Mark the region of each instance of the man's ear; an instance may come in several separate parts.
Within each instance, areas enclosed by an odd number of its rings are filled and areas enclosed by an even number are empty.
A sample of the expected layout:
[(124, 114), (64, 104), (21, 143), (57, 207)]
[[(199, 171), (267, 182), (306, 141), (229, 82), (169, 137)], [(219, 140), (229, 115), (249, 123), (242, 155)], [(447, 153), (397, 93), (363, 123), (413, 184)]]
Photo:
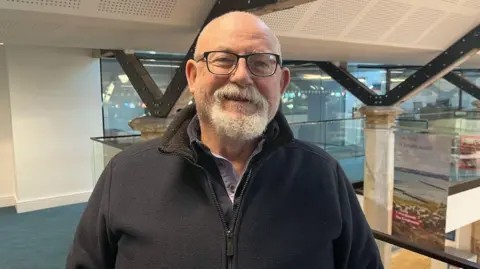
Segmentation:
[(281, 93), (282, 95), (285, 93), (286, 89), (290, 83), (291, 79), (291, 74), (289, 69), (285, 67), (282, 67), (281, 72), (281, 79), (280, 83), (281, 89)]
[(188, 84), (189, 91), (190, 91), (193, 96), (194, 90), (195, 87), (194, 87), (197, 76), (197, 71), (196, 62), (191, 59), (187, 61), (185, 69), (186, 76)]

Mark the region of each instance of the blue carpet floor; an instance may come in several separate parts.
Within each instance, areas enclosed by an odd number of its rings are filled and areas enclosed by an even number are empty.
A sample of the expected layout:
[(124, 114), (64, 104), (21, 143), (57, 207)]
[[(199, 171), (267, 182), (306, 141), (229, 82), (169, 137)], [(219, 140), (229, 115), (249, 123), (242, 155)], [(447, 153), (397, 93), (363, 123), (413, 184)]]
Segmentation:
[(14, 208), (0, 208), (0, 269), (61, 269), (65, 268), (65, 259), (70, 247), (77, 224), (86, 204), (79, 204), (68, 206), (55, 208), (20, 214), (16, 214)]

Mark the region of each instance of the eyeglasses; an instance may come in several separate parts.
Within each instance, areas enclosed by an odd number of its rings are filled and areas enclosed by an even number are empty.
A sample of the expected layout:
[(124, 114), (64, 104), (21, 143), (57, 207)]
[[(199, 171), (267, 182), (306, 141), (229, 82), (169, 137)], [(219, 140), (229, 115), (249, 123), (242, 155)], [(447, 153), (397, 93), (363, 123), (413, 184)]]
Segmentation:
[(222, 51), (208, 51), (210, 52), (205, 52), (202, 58), (195, 60), (198, 62), (204, 59), (206, 60), (207, 68), (211, 73), (218, 75), (229, 75), (236, 69), (240, 58), (245, 58), (249, 70), (254, 76), (265, 77), (272, 76), (276, 71), (278, 65), (281, 65), (281, 59), (279, 55), (271, 53), (256, 53), (245, 55), (239, 55), (234, 53)]

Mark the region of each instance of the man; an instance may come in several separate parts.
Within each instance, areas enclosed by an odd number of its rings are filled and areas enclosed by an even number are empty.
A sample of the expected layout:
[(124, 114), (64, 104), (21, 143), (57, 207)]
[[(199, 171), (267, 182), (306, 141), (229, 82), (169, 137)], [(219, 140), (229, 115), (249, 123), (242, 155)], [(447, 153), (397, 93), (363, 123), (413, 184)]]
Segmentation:
[(233, 12), (212, 21), (203, 31), (198, 41), (194, 59), (187, 62), (186, 71), (189, 87), (196, 103), (182, 110), (161, 139), (134, 146), (117, 155), (107, 166), (94, 191), (79, 225), (67, 263), (67, 268), (107, 269), (112, 268), (146, 269), (151, 268), (200, 268), (211, 269), (224, 268), (257, 269), (270, 268), (373, 269), (382, 268), (378, 250), (353, 190), (344, 173), (336, 161), (319, 148), (294, 139), (286, 120), (278, 110), (281, 97), (290, 81), (289, 69), (282, 67), (280, 45), (274, 34), (259, 18), (247, 13)]

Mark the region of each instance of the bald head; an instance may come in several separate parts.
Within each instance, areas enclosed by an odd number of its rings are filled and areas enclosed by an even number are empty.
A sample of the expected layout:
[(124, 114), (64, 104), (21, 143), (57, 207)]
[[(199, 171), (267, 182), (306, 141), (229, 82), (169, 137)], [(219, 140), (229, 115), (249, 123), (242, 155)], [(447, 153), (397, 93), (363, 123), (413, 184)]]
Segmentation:
[[(257, 16), (250, 13), (238, 11), (234, 11), (223, 15), (214, 19), (204, 27), (198, 38), (194, 56), (195, 59), (200, 58), (203, 52), (219, 48), (226, 49), (234, 49), (225, 47), (223, 43), (227, 43), (228, 42), (221, 39), (243, 38), (242, 37), (251, 39), (260, 38), (268, 40), (270, 44), (270, 52), (281, 55), (281, 47), (278, 39), (273, 31)], [(251, 44), (253, 49), (255, 44)]]
[[(269, 121), (273, 119), (278, 110), (281, 98), (290, 81), (290, 73), (288, 68), (282, 66), (281, 61), (277, 55), (282, 55), (279, 42), (273, 31), (257, 16), (244, 12), (231, 12), (213, 20), (205, 27), (199, 36), (196, 48), (195, 59), (189, 59), (186, 64), (185, 71), (188, 83), (188, 89), (193, 94), (198, 115), (202, 128), (202, 140), (206, 131), (210, 130), (213, 137), (210, 141), (216, 140), (220, 137), (242, 141), (251, 140), (260, 136), (264, 131)], [(208, 60), (202, 56), (207, 52), (218, 52), (208, 54)], [(239, 56), (247, 56), (240, 59), (231, 54)]]

